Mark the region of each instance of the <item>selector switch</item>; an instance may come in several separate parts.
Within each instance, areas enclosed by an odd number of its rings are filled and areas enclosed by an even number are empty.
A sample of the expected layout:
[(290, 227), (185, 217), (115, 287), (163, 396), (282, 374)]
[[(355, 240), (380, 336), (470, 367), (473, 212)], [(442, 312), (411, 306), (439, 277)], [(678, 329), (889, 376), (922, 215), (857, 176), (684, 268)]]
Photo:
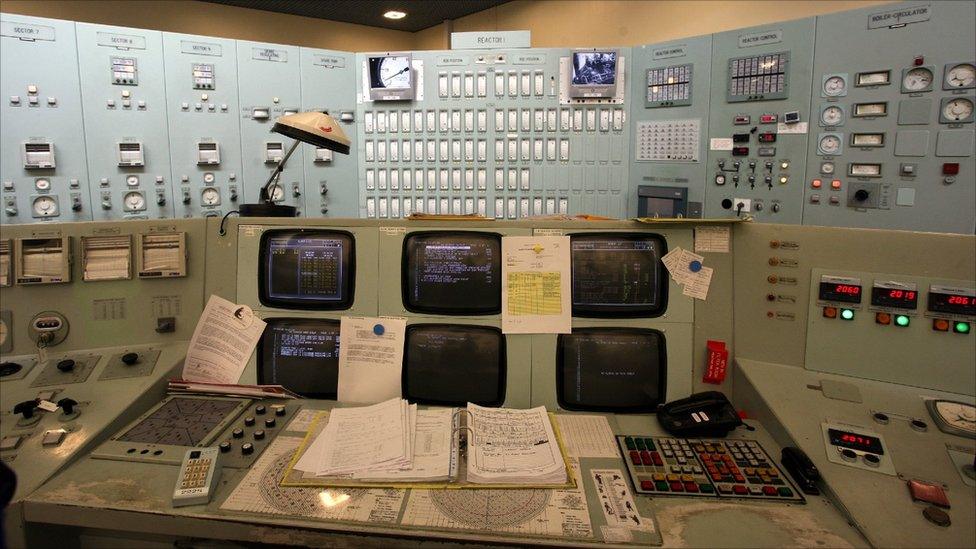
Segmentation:
[(275, 407), (274, 408), (276, 417), (277, 416), (282, 417), (286, 415), (286, 408), (283, 406), (277, 406)]
[(122, 363), (128, 366), (134, 365), (138, 362), (139, 358), (138, 354), (133, 352), (129, 352), (122, 355), (120, 359)]
[(263, 430), (258, 430), (254, 431), (253, 436), (255, 440), (261, 440), (265, 438), (265, 431)]
[(255, 424), (255, 418), (253, 417), (245, 417), (244, 420), (244, 425), (248, 427), (256, 425)]
[(64, 372), (69, 372), (73, 371), (76, 365), (76, 361), (72, 359), (64, 359), (57, 362), (56, 367), (59, 371)]
[(258, 415), (264, 415), (266, 412), (266, 407), (263, 405), (259, 405), (255, 407), (255, 413)]
[(243, 455), (248, 456), (246, 455), (251, 455), (254, 451), (254, 447), (252, 443), (244, 443), (241, 447), (241, 451)]
[(224, 441), (219, 444), (218, 448), (221, 453), (228, 453), (231, 449), (231, 443), (227, 441)]
[(273, 428), (276, 426), (276, 422), (275, 418), (271, 417), (270, 418), (266, 418), (264, 422), (266, 428)]
[(70, 398), (65, 397), (59, 400), (57, 404), (62, 410), (62, 414), (65, 419), (77, 417), (81, 412), (75, 409), (78, 404), (78, 402)]
[(239, 438), (237, 439), (243, 438), (244, 434), (244, 430), (240, 428), (236, 428), (238, 429), (233, 430), (232, 435), (233, 438)]

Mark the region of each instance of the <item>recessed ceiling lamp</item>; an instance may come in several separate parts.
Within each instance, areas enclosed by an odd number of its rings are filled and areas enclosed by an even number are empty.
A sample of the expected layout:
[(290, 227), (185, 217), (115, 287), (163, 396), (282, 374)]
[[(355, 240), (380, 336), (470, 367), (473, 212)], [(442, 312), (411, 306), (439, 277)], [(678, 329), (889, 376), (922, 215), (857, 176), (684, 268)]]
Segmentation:
[(401, 11), (391, 10), (384, 13), (383, 16), (386, 18), (396, 20), (402, 19), (406, 17), (406, 13)]

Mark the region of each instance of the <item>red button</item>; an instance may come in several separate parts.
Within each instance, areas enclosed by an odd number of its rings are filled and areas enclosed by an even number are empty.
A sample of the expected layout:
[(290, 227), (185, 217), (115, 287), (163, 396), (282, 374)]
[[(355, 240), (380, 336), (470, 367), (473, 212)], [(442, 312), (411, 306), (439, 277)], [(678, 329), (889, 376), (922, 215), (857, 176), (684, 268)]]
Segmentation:
[(949, 328), (949, 321), (942, 319), (934, 319), (933, 324), (933, 330), (938, 331), (947, 332)]
[(942, 171), (943, 175), (957, 175), (959, 172), (959, 163), (944, 163), (942, 167)]
[(654, 485), (652, 481), (648, 480), (644, 480), (642, 481), (641, 482), (641, 489), (647, 491), (653, 491), (654, 489)]
[(837, 190), (841, 189), (841, 181), (836, 179), (831, 181), (831, 187), (833, 190)]
[(630, 457), (634, 465), (640, 465), (641, 463), (641, 457), (639, 452), (635, 450), (629, 452)]
[(686, 491), (690, 493), (698, 493), (699, 491), (698, 485), (694, 482), (686, 482), (684, 485)]
[(675, 481), (670, 483), (670, 488), (672, 492), (680, 492), (684, 491), (682, 483), (679, 481)]
[(811, 186), (813, 189), (817, 189), (821, 188), (823, 182), (819, 179), (813, 179), (811, 182)]
[(659, 453), (657, 452), (652, 452), (651, 455), (652, 458), (655, 466), (661, 466), (663, 465), (663, 461)]
[(644, 465), (652, 465), (653, 461), (649, 452), (645, 450), (640, 452), (640, 458)]
[(740, 474), (734, 474), (733, 476), (737, 482), (745, 482), (745, 478)]
[(763, 488), (763, 492), (764, 494), (769, 496), (773, 496), (777, 495), (777, 491), (775, 487), (771, 486), (764, 486)]
[(828, 306), (823, 308), (823, 317), (832, 319), (837, 317), (837, 308)]
[(748, 493), (748, 489), (746, 486), (742, 485), (735, 485), (733, 488), (734, 493), (738, 495), (744, 495)]

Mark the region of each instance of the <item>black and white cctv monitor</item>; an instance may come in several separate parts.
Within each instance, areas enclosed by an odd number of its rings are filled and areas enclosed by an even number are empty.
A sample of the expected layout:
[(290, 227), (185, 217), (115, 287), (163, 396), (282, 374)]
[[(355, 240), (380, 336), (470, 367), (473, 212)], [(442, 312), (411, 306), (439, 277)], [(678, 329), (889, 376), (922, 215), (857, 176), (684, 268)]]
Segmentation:
[(584, 51), (574, 51), (571, 58), (570, 97), (582, 99), (601, 98), (612, 98), (616, 95), (618, 76), (618, 62), (619, 52), (615, 50), (588, 50)]

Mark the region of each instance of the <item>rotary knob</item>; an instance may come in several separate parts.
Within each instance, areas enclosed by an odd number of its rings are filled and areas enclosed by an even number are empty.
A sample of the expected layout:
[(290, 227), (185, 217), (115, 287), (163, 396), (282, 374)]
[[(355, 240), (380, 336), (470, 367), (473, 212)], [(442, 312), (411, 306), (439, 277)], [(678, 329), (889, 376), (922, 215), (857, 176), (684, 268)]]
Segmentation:
[(254, 451), (254, 447), (252, 443), (244, 443), (241, 447), (241, 451), (244, 456), (249, 455), (253, 453)]
[(73, 371), (76, 365), (76, 361), (72, 359), (64, 359), (59, 361), (56, 365), (57, 369), (62, 372), (68, 372)]
[(244, 433), (243, 429), (237, 428), (239, 429), (235, 429), (232, 433), (232, 437), (235, 438), (243, 438), (244, 434)]
[(264, 415), (266, 412), (266, 407), (263, 405), (259, 405), (255, 407), (255, 413), (258, 415)]
[(256, 422), (254, 417), (245, 417), (244, 420), (244, 425), (248, 427), (254, 426)]
[(870, 192), (864, 189), (858, 189), (854, 194), (854, 199), (859, 202), (863, 202), (867, 200), (870, 194)]
[(276, 422), (275, 418), (271, 417), (270, 418), (266, 418), (264, 422), (266, 428), (274, 428), (276, 424)]
[(22, 369), (22, 365), (18, 363), (14, 362), (4, 362), (0, 364), (0, 377), (4, 377), (12, 375), (18, 372)]
[(285, 416), (286, 412), (286, 408), (284, 406), (280, 406), (275, 408), (275, 415), (280, 417)]
[(78, 402), (68, 397), (60, 399), (57, 403), (58, 407), (62, 409), (64, 415), (69, 416), (73, 414), (75, 410), (74, 409)]
[(231, 443), (227, 441), (224, 441), (219, 444), (219, 451), (222, 453), (228, 453), (231, 449)]
[(121, 362), (126, 365), (129, 366), (136, 364), (138, 362), (139, 356), (138, 354), (133, 352), (122, 354), (121, 358)]
[(254, 431), (253, 436), (255, 440), (263, 440), (265, 437), (265, 431), (263, 430), (258, 430)]

